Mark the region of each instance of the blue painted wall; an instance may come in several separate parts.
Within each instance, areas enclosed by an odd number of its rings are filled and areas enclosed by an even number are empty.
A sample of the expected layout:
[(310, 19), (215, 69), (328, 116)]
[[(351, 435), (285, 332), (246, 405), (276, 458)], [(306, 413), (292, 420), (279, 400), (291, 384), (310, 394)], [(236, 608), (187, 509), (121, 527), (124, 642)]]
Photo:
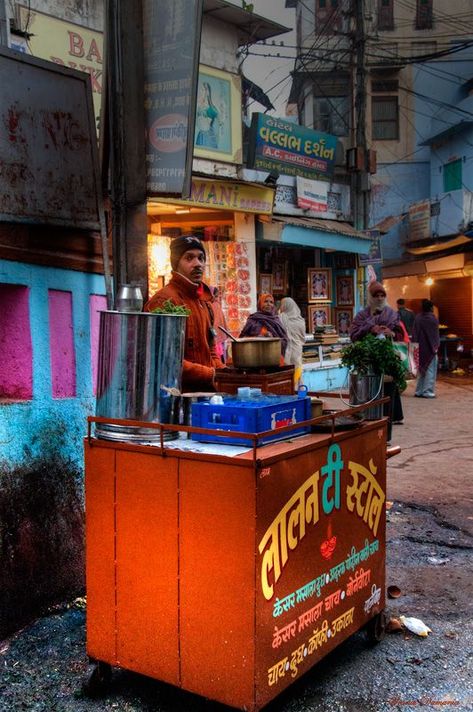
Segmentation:
[[(93, 395), (90, 344), (89, 298), (91, 294), (104, 294), (104, 280), (102, 276), (69, 270), (38, 266), (8, 261), (0, 261), (0, 282), (29, 287), (30, 320), (33, 355), (33, 397), (31, 401), (0, 403), (0, 465), (5, 464), (9, 469), (25, 465), (34, 460), (58, 457), (82, 469), (82, 439), (86, 431), (86, 416), (94, 412), (95, 400)], [(48, 289), (71, 291), (72, 295), (74, 334), (76, 357), (76, 398), (52, 399), (48, 301)]]
[[(378, 164), (378, 173), (373, 177), (370, 209), (371, 215), (370, 224), (374, 225), (385, 217), (406, 213), (411, 204), (429, 198), (441, 201), (441, 216), (432, 220), (432, 230), (439, 235), (454, 234), (463, 217), (463, 196), (459, 190), (447, 195), (443, 191), (443, 177), (439, 166), (455, 156), (462, 157), (464, 168), (463, 182), (471, 191), (473, 164), (473, 131), (469, 129), (442, 142), (440, 146), (423, 145), (429, 138), (462, 120), (471, 120), (473, 113), (473, 97), (468, 97), (465, 83), (473, 77), (471, 49), (454, 55), (455, 61), (431, 62), (417, 65), (412, 68), (412, 85), (403, 76), (399, 84), (408, 88), (408, 92), (399, 91), (400, 117), (415, 141), (412, 155), (397, 158), (393, 155), (393, 163)], [(404, 225), (400, 223), (382, 238), (383, 259), (400, 261), (403, 256)], [(405, 107), (408, 94), (413, 99), (413, 111), (408, 111)]]
[[(371, 224), (375, 225), (385, 217), (401, 215), (407, 211), (410, 204), (427, 198), (430, 194), (430, 164), (426, 162), (384, 164), (378, 165), (378, 170), (372, 185), (371, 200)], [(403, 225), (400, 223), (381, 239), (383, 260), (396, 260), (401, 257), (403, 250), (402, 242), (403, 238)]]

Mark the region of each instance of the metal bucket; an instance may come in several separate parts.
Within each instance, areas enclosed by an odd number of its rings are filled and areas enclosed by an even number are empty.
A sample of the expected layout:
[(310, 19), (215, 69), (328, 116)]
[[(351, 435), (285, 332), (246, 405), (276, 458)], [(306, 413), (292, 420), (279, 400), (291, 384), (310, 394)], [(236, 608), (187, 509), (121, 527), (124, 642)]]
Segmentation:
[[(349, 401), (350, 405), (355, 406), (369, 403), (383, 397), (382, 391), (383, 385), (383, 376), (374, 374), (366, 374), (349, 373)], [(366, 420), (376, 420), (383, 417), (383, 405), (379, 404), (360, 412)]]
[[(162, 387), (180, 389), (186, 316), (140, 313), (129, 313), (114, 311), (102, 311), (100, 315), (100, 327), (96, 411), (96, 416), (163, 423), (173, 422), (173, 396)], [(158, 441), (160, 437), (160, 430), (141, 427), (96, 423), (96, 434), (98, 438), (136, 442)], [(165, 440), (177, 437), (177, 433), (164, 431)]]

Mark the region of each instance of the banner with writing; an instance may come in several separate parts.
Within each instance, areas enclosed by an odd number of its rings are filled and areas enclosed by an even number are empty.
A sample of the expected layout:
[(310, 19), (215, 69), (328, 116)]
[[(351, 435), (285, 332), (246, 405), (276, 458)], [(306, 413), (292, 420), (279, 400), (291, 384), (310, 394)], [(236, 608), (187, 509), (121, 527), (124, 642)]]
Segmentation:
[(258, 113), (252, 115), (252, 122), (249, 143), (249, 151), (248, 166), (263, 171), (276, 171), (281, 174), (311, 178), (323, 175), (332, 175), (334, 168), (336, 156), (337, 138), (331, 135), (315, 131), (283, 119), (277, 118)]
[(258, 522), (257, 531), (256, 623), (257, 627), (257, 703), (262, 706), (384, 608), (385, 573), (384, 568), (385, 533), (385, 428), (381, 426), (356, 437), (292, 458), (262, 469), (259, 476), (257, 499)]
[(146, 159), (147, 191), (149, 196), (166, 194), (187, 196), (189, 192), (194, 142), (194, 125), (200, 45), (202, 10), (202, 0), (143, 0), (145, 88)]

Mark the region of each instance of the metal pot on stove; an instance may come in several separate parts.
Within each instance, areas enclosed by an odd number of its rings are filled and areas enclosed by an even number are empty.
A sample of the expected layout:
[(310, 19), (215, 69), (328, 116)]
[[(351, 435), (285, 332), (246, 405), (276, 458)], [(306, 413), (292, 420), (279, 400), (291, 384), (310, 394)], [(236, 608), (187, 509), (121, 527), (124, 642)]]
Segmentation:
[(265, 368), (276, 367), (280, 365), (281, 349), (281, 339), (274, 337), (254, 337), (236, 338), (222, 326), (218, 327), (231, 339), (232, 359), (235, 368)]

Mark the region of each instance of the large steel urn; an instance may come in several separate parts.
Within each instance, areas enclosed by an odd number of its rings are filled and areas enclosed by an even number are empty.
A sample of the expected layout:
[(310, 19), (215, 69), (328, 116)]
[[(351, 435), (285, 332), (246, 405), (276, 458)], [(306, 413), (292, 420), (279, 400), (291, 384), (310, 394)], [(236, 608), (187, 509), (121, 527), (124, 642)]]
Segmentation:
[[(100, 328), (97, 385), (96, 415), (116, 419), (127, 419), (159, 423), (168, 423), (172, 421), (173, 398), (168, 389), (180, 389), (186, 316), (132, 312), (104, 311), (100, 313)], [(113, 440), (124, 440), (136, 442), (146, 442), (160, 439), (159, 429), (101, 423), (96, 423), (96, 437)], [(165, 432), (167, 438), (175, 437), (175, 433)]]

